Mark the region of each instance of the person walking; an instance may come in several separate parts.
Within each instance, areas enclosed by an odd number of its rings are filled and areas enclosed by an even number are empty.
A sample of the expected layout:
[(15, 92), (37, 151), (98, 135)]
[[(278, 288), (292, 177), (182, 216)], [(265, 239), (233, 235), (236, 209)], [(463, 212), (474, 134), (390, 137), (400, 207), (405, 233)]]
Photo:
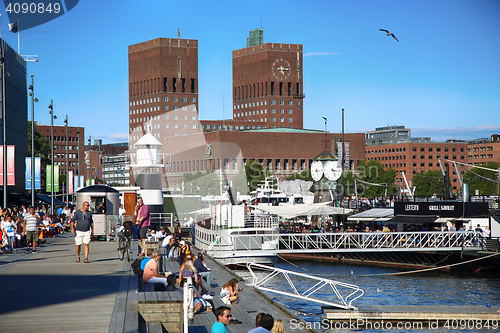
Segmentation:
[(84, 201), (80, 210), (76, 210), (71, 221), (71, 232), (75, 233), (76, 255), (77, 253), (76, 263), (80, 263), (80, 257), (81, 245), (84, 244), (84, 254), (85, 256), (84, 263), (89, 263), (88, 257), (89, 253), (89, 245), (91, 238), (93, 234), (93, 223), (92, 212), (89, 211), (89, 202)]
[(30, 254), (31, 243), (32, 245), (32, 253), (37, 254), (36, 247), (38, 240), (38, 224), (42, 221), (40, 215), (36, 213), (34, 207), (30, 207), (28, 213), (25, 214), (23, 220), (23, 232), (25, 233), (27, 246), (26, 254)]
[(137, 200), (137, 204), (134, 212), (135, 224), (138, 228), (139, 237), (141, 240), (141, 252), (138, 256), (145, 256), (146, 241), (148, 228), (150, 225), (150, 216), (149, 207), (143, 203), (143, 200), (140, 196)]

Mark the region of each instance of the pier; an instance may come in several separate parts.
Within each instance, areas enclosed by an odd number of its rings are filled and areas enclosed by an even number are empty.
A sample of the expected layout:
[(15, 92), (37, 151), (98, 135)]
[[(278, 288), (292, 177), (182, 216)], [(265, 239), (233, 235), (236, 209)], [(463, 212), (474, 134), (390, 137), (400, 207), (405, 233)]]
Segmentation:
[[(0, 255), (0, 278), (4, 285), (0, 307), (0, 332), (5, 333), (24, 331), (43, 332), (163, 332), (161, 320), (146, 322), (139, 312), (138, 301), (147, 299), (157, 304), (170, 293), (164, 292), (151, 292), (138, 296), (138, 279), (130, 269), (130, 262), (118, 260), (117, 242), (95, 241), (90, 242), (90, 263), (75, 263), (76, 256), (73, 234), (67, 233), (58, 238), (49, 238), (46, 244), (39, 246), (37, 254), (24, 254), (24, 248), (19, 249), (17, 253)], [(276, 319), (282, 319), (288, 328), (296, 316), (253, 287), (246, 286), (244, 281), (239, 283), (242, 288), (239, 304), (231, 305), (233, 318), (240, 320), (243, 324), (229, 324), (228, 331), (232, 333), (243, 333), (255, 327), (255, 316), (260, 312), (270, 313)], [(213, 284), (218, 286), (209, 289), (215, 293), (213, 300), (216, 307), (223, 305), (218, 295), (223, 284), (235, 276), (233, 272), (211, 260), (206, 256), (205, 261), (212, 270)], [(189, 327), (189, 332), (194, 333), (210, 332), (211, 325), (216, 321), (212, 312), (194, 315), (194, 322)], [(178, 274), (179, 267), (178, 262), (171, 261), (166, 269)], [(308, 329), (300, 329), (296, 332), (312, 332)], [(170, 316), (169, 312), (165, 310), (165, 315)]]

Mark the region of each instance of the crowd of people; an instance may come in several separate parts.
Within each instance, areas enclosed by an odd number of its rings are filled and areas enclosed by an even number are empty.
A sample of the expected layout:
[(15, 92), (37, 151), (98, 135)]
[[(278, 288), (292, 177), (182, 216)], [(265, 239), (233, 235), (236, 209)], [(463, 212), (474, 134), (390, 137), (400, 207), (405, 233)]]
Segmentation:
[(21, 249), (26, 248), (25, 253), (37, 253), (36, 247), (41, 243), (45, 243), (47, 238), (52, 237), (59, 237), (59, 235), (69, 230), (69, 223), (74, 213), (74, 209), (67, 206), (59, 207), (51, 214), (46, 206), (28, 207), (24, 205), (20, 207), (15, 206), (4, 208), (0, 208), (0, 215), (1, 223), (0, 228), (1, 250), (6, 254), (17, 252)]

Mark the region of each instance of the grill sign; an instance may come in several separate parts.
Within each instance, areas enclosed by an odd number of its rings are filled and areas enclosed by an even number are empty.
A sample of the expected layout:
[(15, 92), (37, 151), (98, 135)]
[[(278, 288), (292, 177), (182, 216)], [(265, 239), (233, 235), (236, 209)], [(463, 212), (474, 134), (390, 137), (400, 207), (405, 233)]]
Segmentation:
[(486, 216), (488, 213), (488, 204), (485, 202), (424, 202), (395, 202), (394, 211), (395, 216), (402, 215), (430, 216), (449, 217), (461, 217)]

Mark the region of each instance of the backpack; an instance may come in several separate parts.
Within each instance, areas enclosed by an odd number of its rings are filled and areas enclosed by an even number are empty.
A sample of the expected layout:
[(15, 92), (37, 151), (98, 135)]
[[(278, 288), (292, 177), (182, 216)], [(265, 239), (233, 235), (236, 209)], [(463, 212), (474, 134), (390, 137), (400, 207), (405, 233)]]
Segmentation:
[(140, 266), (142, 261), (143, 257), (138, 257), (131, 265), (131, 267), (135, 275), (142, 277), (143, 275), (143, 271)]
[(124, 236), (128, 237), (132, 236), (133, 230), (132, 221), (127, 220), (123, 222), (123, 228), (124, 228), (123, 232)]

